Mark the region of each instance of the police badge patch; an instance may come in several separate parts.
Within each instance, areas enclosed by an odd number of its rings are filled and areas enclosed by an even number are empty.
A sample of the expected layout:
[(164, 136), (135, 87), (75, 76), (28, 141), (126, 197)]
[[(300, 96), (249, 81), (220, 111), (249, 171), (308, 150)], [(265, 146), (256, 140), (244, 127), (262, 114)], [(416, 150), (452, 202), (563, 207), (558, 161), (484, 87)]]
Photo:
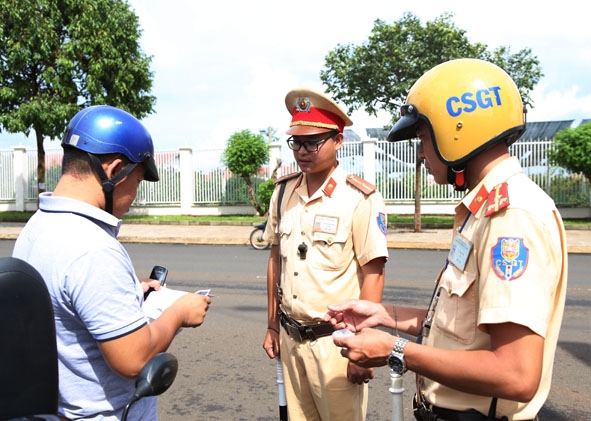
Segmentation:
[(385, 235), (387, 234), (387, 219), (385, 214), (381, 212), (379, 214), (378, 212), (377, 220), (378, 226), (381, 232)]
[(527, 247), (523, 244), (523, 240), (519, 238), (499, 237), (496, 245), (491, 250), (491, 259), (492, 267), (496, 275), (501, 279), (508, 281), (514, 280), (519, 277), (525, 272), (528, 263), (529, 251)]

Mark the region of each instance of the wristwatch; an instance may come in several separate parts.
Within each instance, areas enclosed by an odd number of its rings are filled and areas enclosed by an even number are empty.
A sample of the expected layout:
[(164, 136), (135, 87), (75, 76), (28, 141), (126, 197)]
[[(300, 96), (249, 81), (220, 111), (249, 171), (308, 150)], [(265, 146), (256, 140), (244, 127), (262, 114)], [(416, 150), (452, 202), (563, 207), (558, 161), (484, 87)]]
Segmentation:
[(407, 370), (406, 363), (404, 359), (404, 348), (409, 341), (403, 338), (398, 338), (390, 355), (387, 359), (387, 362), (389, 366), (395, 373), (400, 374), (404, 374)]

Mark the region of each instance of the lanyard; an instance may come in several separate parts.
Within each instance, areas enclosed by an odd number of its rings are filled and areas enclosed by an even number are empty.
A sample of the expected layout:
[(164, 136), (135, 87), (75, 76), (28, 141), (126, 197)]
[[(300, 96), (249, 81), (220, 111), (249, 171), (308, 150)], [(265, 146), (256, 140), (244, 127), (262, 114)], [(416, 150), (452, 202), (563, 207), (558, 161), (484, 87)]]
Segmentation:
[[(450, 263), (449, 254), (448, 257), (443, 268), (440, 272), (436, 282), (434, 290), (428, 307), (427, 314), (425, 319), (417, 342), (420, 343), (423, 336), (428, 336), (430, 330), (440, 293), (439, 285), (441, 277), (443, 273)], [(458, 234), (461, 234), (463, 230), (471, 215), (471, 213), (469, 212), (458, 231)], [(453, 250), (453, 244), (452, 247)]]

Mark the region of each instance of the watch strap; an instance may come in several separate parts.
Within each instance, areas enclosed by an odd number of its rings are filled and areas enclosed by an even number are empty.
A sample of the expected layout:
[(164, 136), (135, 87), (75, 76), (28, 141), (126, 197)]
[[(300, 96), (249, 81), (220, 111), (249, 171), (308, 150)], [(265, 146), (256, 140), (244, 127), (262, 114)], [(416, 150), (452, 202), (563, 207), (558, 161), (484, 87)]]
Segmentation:
[(399, 337), (396, 342), (393, 349), (393, 352), (400, 354), (402, 354), (404, 353), (404, 349), (406, 345), (408, 342), (408, 340), (403, 338)]

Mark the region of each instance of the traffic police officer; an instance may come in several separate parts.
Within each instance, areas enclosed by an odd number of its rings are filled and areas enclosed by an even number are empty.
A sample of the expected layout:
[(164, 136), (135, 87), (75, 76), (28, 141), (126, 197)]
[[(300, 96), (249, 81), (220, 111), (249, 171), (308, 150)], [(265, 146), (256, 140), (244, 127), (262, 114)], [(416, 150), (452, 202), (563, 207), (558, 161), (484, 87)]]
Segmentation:
[[(349, 359), (364, 366), (389, 365), (400, 374), (408, 368), (417, 374), (417, 393), (415, 397), (415, 416), (420, 420), (495, 420), (534, 420), (549, 394), (554, 356), (564, 309), (567, 278), (567, 250), (562, 220), (552, 200), (524, 174), (517, 159), (509, 155), (508, 148), (525, 130), (524, 108), (517, 88), (507, 73), (489, 62), (473, 59), (459, 59), (440, 64), (423, 75), (412, 87), (399, 119), (390, 132), (388, 140), (397, 141), (418, 137), (420, 141), (419, 157), (438, 184), (453, 184), (456, 189), (469, 191), (456, 207), (453, 243), (427, 310), (358, 301), (351, 301), (334, 306), (325, 317), (338, 327), (347, 327), (359, 333), (353, 337), (335, 340)], [(418, 344), (370, 327), (388, 326), (419, 337)]]
[(367, 406), (367, 383), (373, 376), (373, 370), (359, 367), (342, 357), (331, 339), (332, 325), (322, 320), (329, 304), (350, 298), (359, 298), (379, 302), (382, 296), (385, 264), (388, 255), (386, 239), (386, 214), (383, 198), (373, 185), (354, 175), (349, 175), (338, 165), (337, 152), (342, 147), (344, 127), (353, 124), (346, 113), (328, 96), (308, 89), (295, 89), (286, 94), (285, 104), (292, 117), (287, 142), (301, 171), (278, 180), (271, 201), (269, 219), (265, 234), (272, 244), (268, 266), (268, 327), (263, 346), (270, 358), (282, 358), (289, 417), (294, 420), (364, 420)]

